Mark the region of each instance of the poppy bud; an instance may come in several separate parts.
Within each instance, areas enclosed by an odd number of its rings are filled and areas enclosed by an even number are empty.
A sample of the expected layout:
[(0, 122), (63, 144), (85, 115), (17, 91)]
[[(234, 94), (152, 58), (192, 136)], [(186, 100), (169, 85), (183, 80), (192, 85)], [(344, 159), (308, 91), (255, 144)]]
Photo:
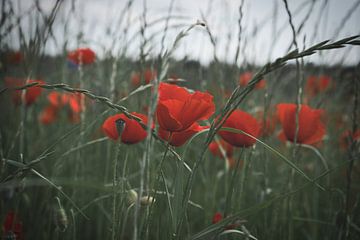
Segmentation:
[(147, 206), (153, 203), (154, 201), (155, 203), (155, 199), (153, 197), (149, 196), (143, 196), (140, 200), (140, 204), (143, 206)]
[(68, 220), (65, 209), (62, 206), (59, 198), (57, 197), (56, 196), (57, 203), (58, 201), (58, 205), (55, 209), (55, 222), (56, 228), (62, 232), (64, 232), (66, 229), (68, 225)]
[(115, 123), (118, 134), (121, 135), (125, 127), (126, 123), (123, 119), (120, 118), (120, 119), (115, 120)]
[[(105, 134), (110, 138), (116, 141), (120, 136), (122, 142), (126, 144), (134, 144), (144, 140), (146, 138), (147, 134), (146, 130), (143, 129), (139, 122), (133, 119), (128, 118), (125, 114), (116, 114), (116, 115), (108, 117), (103, 124), (102, 128)], [(143, 124), (147, 124), (147, 116), (136, 112), (132, 112), (131, 114), (141, 119)], [(122, 122), (116, 123), (120, 119), (127, 124), (119, 124)], [(120, 135), (119, 132), (120, 130), (122, 130)]]
[(127, 194), (127, 200), (129, 205), (130, 205), (134, 204), (137, 200), (138, 199), (138, 195), (136, 191), (132, 189), (128, 191)]

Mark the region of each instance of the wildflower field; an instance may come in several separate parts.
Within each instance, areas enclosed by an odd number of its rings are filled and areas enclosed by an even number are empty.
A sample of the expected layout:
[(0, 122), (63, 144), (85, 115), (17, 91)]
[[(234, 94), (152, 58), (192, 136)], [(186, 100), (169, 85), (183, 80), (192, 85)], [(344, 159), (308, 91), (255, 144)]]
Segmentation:
[[(248, 0), (232, 1), (206, 0), (191, 2), (143, 0), (109, 1), (57, 0), (46, 1), (2, 0), (0, 9), (0, 239), (215, 239), (287, 239), (291, 240), (340, 239), (360, 239), (360, 26), (353, 27), (360, 15), (360, 1), (348, 1), (341, 9), (338, 1), (322, 0), (298, 1), (277, 0), (260, 2), (263, 8)], [(331, 20), (330, 6), (338, 6), (339, 20)], [(264, 21), (252, 21), (261, 11)], [(220, 18), (215, 14), (220, 8), (226, 13)], [(190, 14), (191, 7), (197, 10), (195, 15)], [(101, 26), (102, 19), (107, 19), (107, 24)], [(100, 10), (106, 5), (106, 14)]]

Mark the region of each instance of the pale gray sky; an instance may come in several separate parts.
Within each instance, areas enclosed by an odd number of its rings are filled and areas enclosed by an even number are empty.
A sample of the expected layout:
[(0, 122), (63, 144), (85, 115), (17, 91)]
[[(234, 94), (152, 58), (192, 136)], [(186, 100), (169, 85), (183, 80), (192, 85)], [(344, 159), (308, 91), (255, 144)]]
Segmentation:
[[(157, 32), (161, 32), (149, 42), (148, 49), (151, 55), (159, 54), (165, 21), (150, 25), (153, 21), (167, 16), (171, 0), (134, 0), (129, 12), (125, 16), (124, 22), (120, 27), (117, 23), (121, 13), (128, 0), (65, 0), (55, 22), (54, 32), (57, 40), (57, 46), (51, 39), (46, 46), (45, 51), (51, 54), (56, 54), (61, 52), (64, 41), (68, 42), (67, 48), (70, 50), (79, 46), (83, 47), (87, 46), (93, 48), (99, 56), (103, 56), (104, 52), (111, 50), (112, 54), (117, 54), (119, 49), (125, 46), (124, 42), (129, 41), (130, 43), (126, 49), (128, 56), (135, 58), (139, 55), (140, 36), (133, 38), (135, 32), (139, 31), (144, 8), (144, 2), (146, 2), (146, 20), (149, 25), (145, 32), (146, 38)], [(282, 0), (245, 0), (243, 11), (241, 51), (239, 64), (245, 60), (254, 63), (262, 64), (285, 54), (292, 40), (292, 35), (284, 5)], [(353, 35), (360, 34), (360, 11), (359, 0), (315, 0), (313, 5), (313, 0), (288, 0), (290, 9), (293, 14), (295, 28), (299, 27), (310, 8), (312, 8), (311, 14), (303, 29), (297, 39), (300, 48), (319, 42), (326, 39), (337, 39)], [(165, 46), (170, 47), (177, 33), (188, 25), (205, 16), (209, 27), (217, 42), (216, 54), (220, 60), (233, 61), (237, 44), (239, 10), (240, 0), (175, 0), (172, 15), (177, 17), (170, 20), (171, 29), (169, 30), (165, 40)], [(204, 29), (197, 27), (181, 43), (175, 54), (176, 57), (187, 56), (191, 59), (198, 60), (205, 64), (213, 59), (214, 49)], [(307, 61), (335, 64), (343, 59), (347, 65), (360, 62), (360, 52), (359, 47), (350, 47), (345, 49), (336, 50), (307, 58)], [(34, 2), (30, 0), (18, 0), (17, 5), (17, 13), (27, 11)], [(40, 0), (40, 5), (46, 11), (50, 10), (55, 0)], [(31, 29), (29, 20), (23, 20), (25, 29)], [(124, 39), (123, 32), (126, 26), (129, 30), (128, 38)], [(13, 44), (17, 44), (15, 32), (10, 39)], [(83, 33), (81, 43), (76, 40), (79, 32)], [(64, 33), (64, 24), (68, 20), (68, 30)], [(75, 12), (70, 13), (72, 6), (75, 6)], [(274, 42), (274, 28), (277, 36)], [(320, 11), (322, 15), (319, 23)], [(275, 11), (277, 17), (273, 18)], [(296, 13), (297, 8), (301, 10)]]

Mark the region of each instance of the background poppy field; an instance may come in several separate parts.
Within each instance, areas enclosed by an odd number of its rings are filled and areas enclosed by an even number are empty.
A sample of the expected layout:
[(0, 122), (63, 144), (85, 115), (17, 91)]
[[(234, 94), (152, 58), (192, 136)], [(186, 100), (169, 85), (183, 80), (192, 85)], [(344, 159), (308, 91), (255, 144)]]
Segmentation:
[[(360, 86), (359, 29), (352, 30), (360, 12), (359, 0), (347, 5), (344, 16), (329, 17), (329, 6), (340, 4), (329, 0), (299, 1), (274, 0), (272, 9), (251, 9), (249, 1), (231, 2), (203, 1), (196, 18), (187, 16), (177, 1), (168, 1), (156, 14), (150, 9), (157, 1), (125, 1), (120, 9), (108, 3), (117, 17), (104, 26), (99, 24), (105, 16), (95, 1), (17, 1), (5, 0), (0, 3), (0, 223), (0, 239), (293, 239), (360, 239)], [(234, 13), (232, 22), (225, 17), (216, 22), (212, 16), (218, 7), (229, 10), (228, 18)], [(264, 13), (265, 21), (251, 22), (249, 12)], [(94, 15), (82, 14), (87, 4), (93, 6)]]

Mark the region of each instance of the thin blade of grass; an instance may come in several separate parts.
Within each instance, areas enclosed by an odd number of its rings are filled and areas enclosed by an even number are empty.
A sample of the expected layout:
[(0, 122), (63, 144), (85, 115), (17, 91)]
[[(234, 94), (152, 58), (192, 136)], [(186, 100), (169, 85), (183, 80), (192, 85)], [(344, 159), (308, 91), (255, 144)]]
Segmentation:
[(219, 129), (222, 131), (228, 131), (234, 133), (238, 133), (243, 134), (255, 140), (265, 147), (267, 149), (278, 156), (287, 164), (292, 168), (299, 174), (303, 176), (308, 181), (313, 183), (322, 190), (326, 190), (322, 186), (315, 182), (314, 181), (314, 180), (309, 177), (298, 167), (292, 162), (288, 159), (282, 154), (278, 151), (259, 139), (241, 130), (232, 128), (224, 128), (226, 127)]
[(58, 186), (50, 180), (34, 169), (30, 167), (27, 166), (27, 165), (20, 162), (7, 159), (6, 162), (14, 166), (24, 168), (29, 168), (30, 171), (34, 174), (42, 179), (46, 182), (51, 186), (53, 187), (67, 199), (76, 209), (80, 214), (88, 220), (90, 219), (85, 215), (85, 214), (70, 197)]
[(161, 175), (163, 183), (165, 188), (167, 200), (168, 205), (171, 218), (172, 222), (173, 229), (176, 225), (174, 223), (174, 216), (171, 203), (169, 191), (166, 183), (164, 173), (162, 169), (161, 171)]

